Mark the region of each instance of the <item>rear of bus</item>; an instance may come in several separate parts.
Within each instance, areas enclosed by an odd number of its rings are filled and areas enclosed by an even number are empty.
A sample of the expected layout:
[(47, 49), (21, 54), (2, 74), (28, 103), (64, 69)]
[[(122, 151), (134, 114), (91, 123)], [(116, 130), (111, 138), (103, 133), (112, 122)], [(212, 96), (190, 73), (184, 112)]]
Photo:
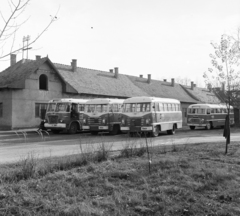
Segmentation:
[(108, 132), (112, 135), (116, 135), (120, 132), (121, 114), (121, 110), (123, 102), (123, 100), (121, 99), (110, 99), (104, 98), (102, 99), (94, 99), (90, 100), (86, 103), (85, 112), (83, 118), (83, 128), (84, 130), (88, 130), (92, 133), (90, 134), (96, 135), (100, 132)]
[(66, 131), (70, 134), (74, 134), (78, 132), (76, 131), (82, 130), (82, 124), (83, 114), (87, 100), (83, 99), (60, 99), (58, 100), (51, 100), (48, 104), (45, 121), (44, 125), (46, 129), (51, 129), (52, 132), (56, 134), (62, 131)]
[(154, 137), (158, 136), (161, 131), (167, 131), (168, 134), (174, 134), (176, 129), (182, 127), (182, 114), (180, 110), (180, 101), (173, 99), (162, 98), (146, 97), (134, 97), (125, 100), (123, 107), (122, 118), (121, 131), (127, 133), (131, 136), (135, 134), (150, 133)]

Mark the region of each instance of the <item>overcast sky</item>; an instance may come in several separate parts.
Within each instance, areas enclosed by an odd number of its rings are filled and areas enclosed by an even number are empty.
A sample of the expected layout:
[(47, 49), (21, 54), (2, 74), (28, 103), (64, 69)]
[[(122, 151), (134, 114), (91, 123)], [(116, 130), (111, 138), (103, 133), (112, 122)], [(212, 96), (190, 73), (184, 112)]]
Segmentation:
[[(213, 51), (210, 41), (219, 42), (222, 34), (226, 33), (235, 34), (240, 24), (240, 0), (66, 0), (32, 0), (23, 15), (29, 19), (17, 34), (15, 45), (21, 46), (23, 35), (30, 35), (32, 39), (37, 36), (50, 20), (50, 15), (54, 16), (58, 9), (57, 20), (32, 47), (27, 56), (31, 59), (35, 59), (35, 55), (48, 56), (52, 62), (70, 65), (71, 59), (77, 59), (77, 66), (106, 71), (115, 67), (119, 67), (119, 73), (147, 77), (147, 74), (151, 74), (153, 79), (168, 79), (180, 77), (190, 79), (199, 85), (204, 85), (202, 78), (203, 73), (210, 65), (209, 54)], [(0, 61), (0, 71), (9, 66), (9, 57), (4, 61)], [(22, 53), (17, 54), (17, 60), (22, 59)]]

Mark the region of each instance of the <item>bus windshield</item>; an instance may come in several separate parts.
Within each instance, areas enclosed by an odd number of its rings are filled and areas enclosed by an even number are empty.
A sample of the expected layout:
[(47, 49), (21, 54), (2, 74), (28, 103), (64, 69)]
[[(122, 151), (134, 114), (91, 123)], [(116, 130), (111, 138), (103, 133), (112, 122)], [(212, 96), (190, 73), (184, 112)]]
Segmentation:
[(70, 112), (70, 104), (68, 103), (57, 103), (56, 110), (56, 112)]
[(206, 109), (204, 108), (189, 108), (188, 111), (189, 114), (206, 114)]
[(152, 104), (148, 103), (125, 103), (123, 106), (123, 112), (147, 112), (151, 111), (150, 105)]
[(56, 108), (56, 103), (49, 103), (47, 108), (47, 112), (54, 112)]
[(104, 112), (108, 112), (108, 104), (88, 104), (87, 106), (86, 104), (86, 109), (85, 109), (87, 113), (96, 112), (94, 111), (102, 113)]

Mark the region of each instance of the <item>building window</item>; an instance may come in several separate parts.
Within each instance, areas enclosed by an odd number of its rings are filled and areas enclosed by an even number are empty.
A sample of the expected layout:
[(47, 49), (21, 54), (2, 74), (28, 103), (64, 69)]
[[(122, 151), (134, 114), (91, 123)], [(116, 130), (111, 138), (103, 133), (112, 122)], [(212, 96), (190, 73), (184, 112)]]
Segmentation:
[(0, 117), (3, 117), (3, 103), (0, 103)]
[(35, 106), (35, 117), (38, 118), (44, 119), (45, 117), (47, 107), (47, 103), (36, 103)]
[(39, 89), (42, 90), (48, 90), (48, 79), (46, 75), (45, 74), (41, 74), (43, 75), (40, 75), (39, 80)]

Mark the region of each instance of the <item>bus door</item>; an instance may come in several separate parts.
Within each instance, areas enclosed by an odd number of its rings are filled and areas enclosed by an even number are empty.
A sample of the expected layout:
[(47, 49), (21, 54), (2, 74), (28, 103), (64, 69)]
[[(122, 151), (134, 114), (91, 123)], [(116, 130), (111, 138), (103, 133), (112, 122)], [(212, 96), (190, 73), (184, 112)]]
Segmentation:
[(78, 104), (72, 103), (71, 108), (70, 115), (72, 120), (78, 120), (79, 119), (78, 110)]
[(155, 103), (153, 103), (152, 106), (154, 113), (153, 111), (154, 119), (153, 117), (154, 121), (155, 122), (160, 122), (160, 118), (161, 118), (159, 114), (158, 116), (159, 110), (159, 103), (157, 102)]

